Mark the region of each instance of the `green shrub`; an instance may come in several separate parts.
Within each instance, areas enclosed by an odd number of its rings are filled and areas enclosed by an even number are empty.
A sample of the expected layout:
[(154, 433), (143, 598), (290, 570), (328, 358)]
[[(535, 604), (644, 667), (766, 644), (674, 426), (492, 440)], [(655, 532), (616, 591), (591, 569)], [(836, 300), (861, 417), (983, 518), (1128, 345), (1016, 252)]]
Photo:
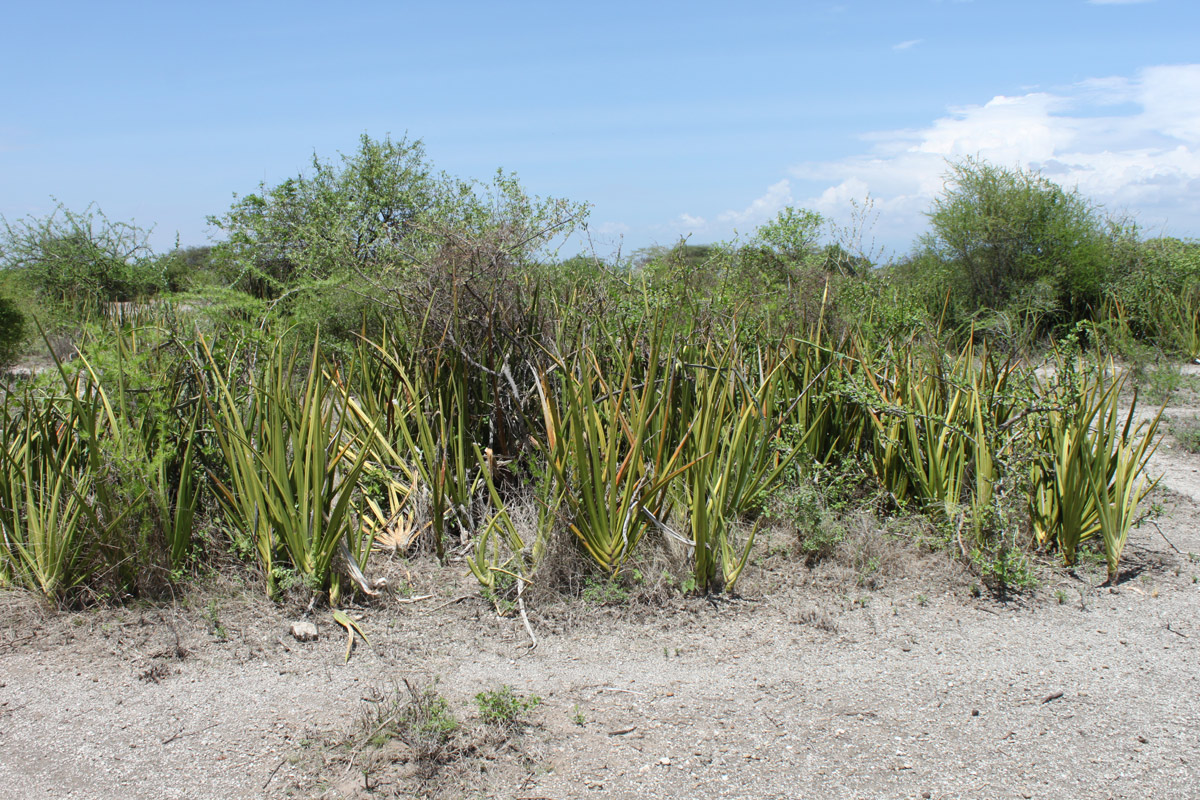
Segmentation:
[(1130, 259), (1131, 268), (1108, 286), (1101, 320), (1112, 346), (1127, 357), (1138, 349), (1148, 347), (1193, 358), (1200, 357), (1200, 243), (1168, 239), (1153, 239), (1140, 244)]
[(511, 686), (503, 685), (498, 689), (481, 692), (474, 697), (482, 722), (507, 734), (518, 732), (527, 724), (526, 714), (541, 704), (541, 698), (536, 695), (521, 697), (515, 694)]
[(936, 200), (929, 214), (937, 249), (962, 271), (971, 310), (1032, 309), (1045, 316), (1037, 322), (1062, 324), (1092, 318), (1102, 304), (1105, 288), (1127, 270), (1135, 230), (1104, 217), (1097, 206), (1074, 190), (1067, 191), (1037, 171), (1000, 167), (974, 157), (951, 164), (944, 195)]
[(26, 335), (27, 320), (15, 301), (8, 297), (0, 296), (0, 369), (5, 369), (13, 365), (20, 354)]
[(91, 206), (78, 214), (61, 205), (45, 219), (28, 218), (11, 223), (4, 219), (0, 240), (0, 267), (16, 271), (37, 293), (50, 301), (76, 309), (93, 309), (104, 304), (142, 299), (167, 288), (162, 268), (148, 245), (149, 232), (132, 223), (110, 221), (101, 211)]

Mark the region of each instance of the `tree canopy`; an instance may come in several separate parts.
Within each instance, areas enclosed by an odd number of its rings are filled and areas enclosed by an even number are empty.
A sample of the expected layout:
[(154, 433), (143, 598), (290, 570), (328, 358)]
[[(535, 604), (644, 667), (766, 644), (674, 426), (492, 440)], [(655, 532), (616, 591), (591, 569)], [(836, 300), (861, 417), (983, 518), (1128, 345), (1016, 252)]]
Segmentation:
[(1101, 303), (1105, 284), (1114, 277), (1114, 248), (1131, 233), (1125, 227), (1108, 219), (1098, 207), (1076, 191), (1065, 189), (1035, 170), (1002, 167), (974, 157), (950, 165), (943, 196), (935, 200), (929, 214), (936, 248), (960, 266), (974, 308), (1000, 309), (1015, 304), (1058, 310), (1073, 319), (1082, 318)]

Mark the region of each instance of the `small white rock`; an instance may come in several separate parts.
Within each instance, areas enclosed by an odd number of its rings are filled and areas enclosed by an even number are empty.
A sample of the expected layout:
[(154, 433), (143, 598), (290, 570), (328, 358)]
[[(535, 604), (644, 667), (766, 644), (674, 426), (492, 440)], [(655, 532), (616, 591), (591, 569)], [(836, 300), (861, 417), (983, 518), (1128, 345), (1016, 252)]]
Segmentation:
[(291, 635), (298, 641), (303, 642), (314, 641), (318, 639), (318, 631), (316, 627), (312, 622), (306, 621), (299, 621), (292, 624), (290, 630)]

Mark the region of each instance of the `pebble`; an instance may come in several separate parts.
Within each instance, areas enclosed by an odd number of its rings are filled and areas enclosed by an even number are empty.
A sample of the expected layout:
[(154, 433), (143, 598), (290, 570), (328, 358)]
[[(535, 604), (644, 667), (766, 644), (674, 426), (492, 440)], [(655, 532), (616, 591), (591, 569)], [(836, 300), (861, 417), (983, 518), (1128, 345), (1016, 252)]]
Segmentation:
[(292, 623), (290, 629), (290, 633), (298, 642), (305, 642), (316, 641), (319, 635), (317, 627), (312, 622), (306, 621), (299, 621)]

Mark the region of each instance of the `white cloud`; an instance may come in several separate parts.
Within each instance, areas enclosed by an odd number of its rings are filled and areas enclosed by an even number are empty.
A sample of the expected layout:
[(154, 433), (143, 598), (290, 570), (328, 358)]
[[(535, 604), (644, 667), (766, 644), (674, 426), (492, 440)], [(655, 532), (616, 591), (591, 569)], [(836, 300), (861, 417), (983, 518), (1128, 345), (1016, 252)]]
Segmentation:
[(765, 193), (741, 211), (729, 210), (721, 213), (718, 217), (718, 221), (746, 228), (756, 227), (774, 217), (786, 206), (793, 204), (790, 180), (784, 179), (768, 187)]
[(621, 235), (628, 234), (630, 230), (630, 226), (623, 222), (607, 221), (594, 224), (590, 224), (587, 230), (600, 235)]
[(896, 44), (891, 47), (895, 51), (902, 51), (910, 49), (924, 41), (921, 39), (914, 39), (912, 40), (907, 40)]
[[(1145, 226), (1156, 231), (1164, 222), (1175, 235), (1195, 236), (1200, 215), (1200, 68), (1200, 64), (1146, 68), (1133, 77), (1096, 78), (1053, 92), (1032, 92), (1018, 96), (998, 96), (983, 104), (950, 108), (948, 114), (919, 129), (882, 132), (865, 136), (870, 151), (834, 161), (801, 163), (790, 170), (791, 176), (811, 185), (813, 194), (797, 203), (841, 220), (850, 212), (850, 201), (872, 195), (880, 219), (879, 237), (900, 247), (926, 228), (924, 213), (941, 190), (948, 162), (975, 155), (1001, 165), (1037, 168), (1061, 185), (1078, 190), (1114, 212), (1134, 211)], [(768, 203), (771, 191), (743, 213)]]

